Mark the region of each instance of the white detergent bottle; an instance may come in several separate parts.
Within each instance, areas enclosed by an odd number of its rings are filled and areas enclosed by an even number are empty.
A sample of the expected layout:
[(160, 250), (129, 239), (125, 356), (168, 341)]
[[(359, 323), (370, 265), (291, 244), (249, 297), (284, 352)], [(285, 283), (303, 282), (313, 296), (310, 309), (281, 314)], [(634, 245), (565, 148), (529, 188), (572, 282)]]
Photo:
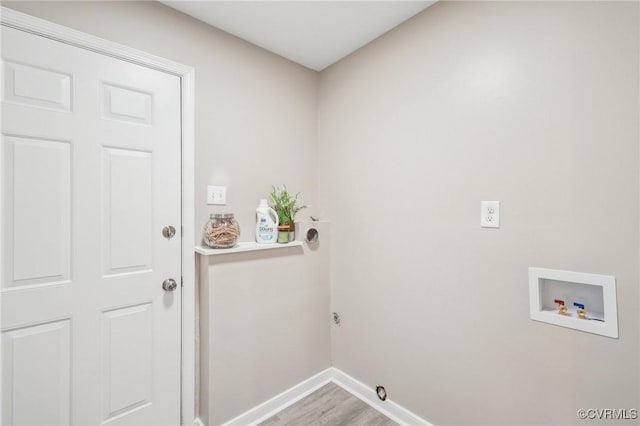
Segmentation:
[(258, 207), (256, 211), (257, 220), (256, 225), (256, 241), (259, 243), (277, 243), (278, 225), (279, 224), (277, 212), (269, 206), (266, 199), (261, 199)]

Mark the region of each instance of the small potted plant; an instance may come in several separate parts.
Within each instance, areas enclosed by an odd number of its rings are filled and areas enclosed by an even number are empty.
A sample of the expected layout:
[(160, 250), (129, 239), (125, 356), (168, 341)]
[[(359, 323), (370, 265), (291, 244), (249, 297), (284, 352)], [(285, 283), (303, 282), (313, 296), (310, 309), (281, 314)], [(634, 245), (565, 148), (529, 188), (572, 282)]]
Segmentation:
[(272, 186), (272, 191), (270, 194), (271, 205), (278, 215), (278, 217), (280, 224), (278, 227), (278, 243), (286, 243), (295, 239), (295, 215), (301, 210), (307, 207), (307, 206), (299, 204), (299, 198), (300, 193), (296, 193), (294, 197), (289, 193), (285, 185), (281, 187)]

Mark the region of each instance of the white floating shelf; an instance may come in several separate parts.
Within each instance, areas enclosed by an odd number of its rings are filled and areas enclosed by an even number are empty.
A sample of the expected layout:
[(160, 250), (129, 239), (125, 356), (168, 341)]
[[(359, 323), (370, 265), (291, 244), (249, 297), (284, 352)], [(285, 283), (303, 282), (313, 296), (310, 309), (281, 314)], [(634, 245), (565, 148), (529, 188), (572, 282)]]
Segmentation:
[[(618, 337), (617, 311), (615, 277), (611, 276), (529, 267), (530, 315), (531, 319), (552, 324), (614, 338)], [(587, 320), (578, 317), (574, 303), (585, 305)], [(560, 314), (554, 300), (563, 300), (568, 311), (566, 315)]]
[(283, 249), (295, 247), (302, 247), (303, 243), (300, 241), (292, 241), (292, 242), (281, 244), (278, 243), (264, 244), (253, 242), (239, 242), (234, 248), (216, 249), (204, 246), (195, 246), (195, 252), (201, 255), (208, 256), (219, 255), (223, 255), (246, 252), (268, 250)]

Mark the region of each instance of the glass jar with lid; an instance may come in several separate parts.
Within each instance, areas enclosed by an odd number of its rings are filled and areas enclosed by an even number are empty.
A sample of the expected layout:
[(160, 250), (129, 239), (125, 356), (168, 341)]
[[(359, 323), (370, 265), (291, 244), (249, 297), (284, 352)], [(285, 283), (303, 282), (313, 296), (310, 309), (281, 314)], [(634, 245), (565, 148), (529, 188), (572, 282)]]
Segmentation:
[(230, 248), (235, 246), (240, 235), (240, 228), (232, 213), (227, 213), (225, 214), (211, 214), (209, 220), (205, 225), (203, 235), (203, 242), (208, 246), (212, 248)]

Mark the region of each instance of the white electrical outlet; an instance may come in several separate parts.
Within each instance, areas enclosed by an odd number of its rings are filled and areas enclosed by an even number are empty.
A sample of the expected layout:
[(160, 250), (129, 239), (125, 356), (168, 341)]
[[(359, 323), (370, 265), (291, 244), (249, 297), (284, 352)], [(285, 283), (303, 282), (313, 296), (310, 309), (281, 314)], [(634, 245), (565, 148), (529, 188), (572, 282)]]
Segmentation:
[(481, 201), (481, 227), (490, 228), (499, 228), (500, 224), (500, 218), (499, 214), (500, 206), (500, 201)]
[(222, 186), (207, 186), (207, 204), (212, 205), (226, 205), (226, 187)]

